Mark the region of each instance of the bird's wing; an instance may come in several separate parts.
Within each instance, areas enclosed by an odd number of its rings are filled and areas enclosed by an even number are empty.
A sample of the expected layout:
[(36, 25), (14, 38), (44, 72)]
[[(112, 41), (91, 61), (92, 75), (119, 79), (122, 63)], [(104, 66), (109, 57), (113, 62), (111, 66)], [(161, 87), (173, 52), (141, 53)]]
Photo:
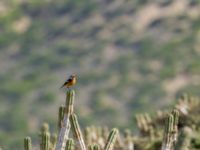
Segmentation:
[(65, 82), (61, 87), (61, 88), (68, 84), (68, 83), (72, 82), (72, 79), (70, 78), (66, 81)]

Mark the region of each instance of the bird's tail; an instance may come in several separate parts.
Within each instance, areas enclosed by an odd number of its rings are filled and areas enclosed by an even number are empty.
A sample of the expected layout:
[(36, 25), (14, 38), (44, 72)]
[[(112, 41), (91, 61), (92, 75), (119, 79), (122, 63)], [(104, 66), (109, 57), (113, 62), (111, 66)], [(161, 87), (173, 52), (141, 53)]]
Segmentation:
[(62, 89), (65, 85), (64, 83), (59, 89)]

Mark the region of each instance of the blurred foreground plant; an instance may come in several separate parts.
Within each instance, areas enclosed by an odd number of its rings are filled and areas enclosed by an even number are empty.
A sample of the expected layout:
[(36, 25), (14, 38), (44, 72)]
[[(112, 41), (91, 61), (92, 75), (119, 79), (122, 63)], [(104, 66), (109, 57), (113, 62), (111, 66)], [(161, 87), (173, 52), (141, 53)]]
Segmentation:
[[(182, 96), (170, 114), (165, 111), (158, 111), (156, 116), (152, 117), (148, 113), (142, 114), (137, 114), (136, 119), (137, 125), (139, 129), (139, 135), (133, 135), (129, 129), (125, 130), (123, 135), (121, 135), (117, 128), (113, 128), (110, 133), (108, 127), (93, 126), (89, 126), (84, 129), (84, 132), (82, 132), (79, 124), (77, 115), (73, 111), (75, 92), (72, 90), (68, 90), (67, 93), (65, 106), (61, 106), (59, 109), (58, 122), (58, 138), (55, 134), (51, 135), (49, 131), (49, 126), (45, 123), (42, 127), (40, 133), (40, 150), (80, 150), (102, 150), (100, 149), (107, 150), (173, 150), (188, 150), (190, 149), (195, 150), (200, 149), (200, 118), (198, 115), (200, 112), (200, 102), (199, 98), (191, 97), (187, 95)], [(24, 140), (24, 150), (32, 150), (31, 140), (28, 136)], [(70, 131), (72, 131), (74, 138), (70, 137)]]

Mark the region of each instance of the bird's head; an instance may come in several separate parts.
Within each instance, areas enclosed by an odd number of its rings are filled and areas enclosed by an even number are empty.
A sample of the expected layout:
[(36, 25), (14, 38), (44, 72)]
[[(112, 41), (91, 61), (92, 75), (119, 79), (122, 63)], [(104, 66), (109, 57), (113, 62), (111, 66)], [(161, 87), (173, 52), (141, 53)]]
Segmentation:
[(73, 74), (69, 77), (73, 78), (76, 78), (76, 74)]

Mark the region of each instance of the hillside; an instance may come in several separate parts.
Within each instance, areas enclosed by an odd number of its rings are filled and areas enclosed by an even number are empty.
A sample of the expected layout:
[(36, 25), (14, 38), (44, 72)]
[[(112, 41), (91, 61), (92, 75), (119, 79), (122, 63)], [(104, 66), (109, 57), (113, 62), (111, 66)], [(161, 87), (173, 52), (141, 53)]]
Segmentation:
[[(167, 106), (174, 104), (176, 99), (184, 92), (195, 95), (199, 95), (200, 81), (199, 75), (200, 71), (200, 4), (198, 0), (168, 0), (164, 2), (159, 0), (138, 0), (134, 1), (128, 0), (59, 0), (55, 1), (51, 0), (33, 0), (28, 2), (17, 0), (0, 0), (0, 83), (0, 146), (4, 148), (20, 148), (22, 143), (21, 141), (25, 135), (35, 133), (43, 121), (49, 121), (51, 126), (56, 124), (57, 110), (58, 106), (62, 104), (65, 98), (65, 94), (59, 88), (68, 76), (72, 73), (78, 74), (78, 83), (74, 88), (76, 92), (76, 100), (75, 104), (83, 126), (90, 124), (100, 125), (105, 124), (120, 127), (130, 127), (134, 131), (134, 115), (139, 112), (146, 111), (153, 112), (157, 109), (161, 109)], [(15, 136), (19, 138), (11, 138)]]

